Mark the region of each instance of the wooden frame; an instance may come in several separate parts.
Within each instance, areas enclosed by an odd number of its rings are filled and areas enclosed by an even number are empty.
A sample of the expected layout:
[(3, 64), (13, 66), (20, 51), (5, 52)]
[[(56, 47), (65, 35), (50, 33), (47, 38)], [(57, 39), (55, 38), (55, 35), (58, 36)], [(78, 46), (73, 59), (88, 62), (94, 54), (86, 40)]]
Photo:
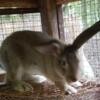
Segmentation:
[(78, 1), (80, 0), (56, 0), (56, 4), (59, 5), (66, 3)]
[(0, 0), (0, 7), (5, 8), (3, 7), (10, 8), (14, 8), (12, 7), (21, 8), (38, 8), (37, 0)]
[(18, 8), (14, 9), (8, 8), (10, 9), (0, 9), (0, 15), (15, 14), (19, 14), (28, 13), (32, 13), (35, 12), (33, 13), (40, 12), (39, 9), (35, 8)]
[(59, 38), (58, 27), (57, 14), (56, 5), (56, 1), (54, 0), (43, 0), (39, 1), (39, 2), (41, 14), (42, 24), (43, 31), (56, 38)]
[[(0, 11), (0, 15), (15, 14), (33, 13), (36, 12), (34, 13), (38, 12), (41, 13), (42, 25), (42, 27), (43, 31), (56, 38), (61, 38), (59, 39), (64, 40), (64, 35), (63, 20), (62, 9), (61, 5), (56, 5), (56, 0), (40, 0), (42, 1), (38, 0), (11, 0), (3, 1), (5, 0), (0, 0), (0, 7), (1, 7)], [(3, 9), (4, 8), (6, 9)]]
[(62, 5), (57, 5), (57, 13), (58, 25), (59, 37), (60, 39), (64, 41), (65, 40), (64, 29), (63, 16)]

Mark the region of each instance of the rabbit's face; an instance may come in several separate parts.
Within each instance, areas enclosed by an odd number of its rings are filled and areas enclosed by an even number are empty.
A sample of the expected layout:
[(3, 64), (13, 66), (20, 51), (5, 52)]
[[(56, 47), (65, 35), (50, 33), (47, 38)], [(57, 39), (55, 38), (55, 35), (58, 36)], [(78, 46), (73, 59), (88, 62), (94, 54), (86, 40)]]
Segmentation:
[(79, 67), (78, 63), (79, 63), (77, 52), (78, 51), (74, 51), (70, 46), (67, 46), (64, 50), (63, 54), (62, 52), (59, 62), (59, 63), (61, 67), (62, 72), (67, 81), (71, 82), (72, 81), (73, 82), (77, 80), (78, 69)]

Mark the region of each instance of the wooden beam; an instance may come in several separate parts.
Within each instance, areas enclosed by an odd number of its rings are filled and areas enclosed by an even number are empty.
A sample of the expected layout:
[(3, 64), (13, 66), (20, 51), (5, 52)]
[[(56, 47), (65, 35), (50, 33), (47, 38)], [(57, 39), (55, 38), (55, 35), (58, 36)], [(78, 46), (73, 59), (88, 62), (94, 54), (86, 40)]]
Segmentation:
[(38, 8), (13, 8), (15, 9), (10, 8), (8, 9), (0, 9), (0, 15), (4, 15), (13, 14), (22, 14), (29, 13), (40, 12)]
[(59, 38), (58, 27), (57, 16), (56, 5), (56, 1), (54, 0), (40, 0), (42, 1), (38, 0), (39, 2), (41, 14), (42, 24), (43, 31), (56, 38)]
[(58, 24), (59, 36), (61, 40), (65, 40), (64, 29), (63, 16), (62, 5), (57, 5), (57, 12)]
[(56, 4), (59, 5), (71, 2), (80, 1), (78, 0), (56, 0)]
[(0, 0), (0, 9), (3, 8), (34, 8), (38, 7), (37, 2), (37, 0)]

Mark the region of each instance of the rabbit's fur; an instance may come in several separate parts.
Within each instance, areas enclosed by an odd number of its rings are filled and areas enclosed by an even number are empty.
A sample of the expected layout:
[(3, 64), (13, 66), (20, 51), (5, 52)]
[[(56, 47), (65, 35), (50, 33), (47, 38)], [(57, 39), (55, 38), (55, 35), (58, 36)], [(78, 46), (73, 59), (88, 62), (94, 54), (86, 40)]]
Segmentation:
[[(1, 55), (0, 55), (3, 66), (7, 67), (6, 68), (7, 74), (7, 83), (11, 84), (12, 88), (15, 90), (24, 92), (25, 91), (29, 91), (32, 89), (31, 85), (23, 81), (26, 80), (34, 80), (32, 76), (34, 74), (38, 74), (43, 75), (55, 83), (55, 85), (59, 87), (60, 89), (64, 91), (68, 91), (70, 88), (72, 93), (76, 93), (77, 92), (76, 89), (75, 89), (69, 85), (68, 84), (77, 80), (77, 76), (79, 65), (78, 66), (79, 60), (78, 54), (78, 50), (81, 46), (83, 42), (84, 43), (96, 33), (100, 30), (98, 27), (97, 29), (97, 27), (100, 22), (98, 22), (91, 27), (89, 28), (85, 31), (77, 38), (76, 39), (73, 44), (69, 45), (67, 45), (63, 43), (58, 40), (51, 37), (44, 33), (31, 31), (26, 30), (24, 31), (18, 31), (13, 33), (4, 40), (1, 47), (0, 51)], [(86, 35), (88, 34), (92, 34), (90, 36)], [(92, 30), (94, 27), (95, 31)], [(84, 36), (83, 34), (84, 32)]]

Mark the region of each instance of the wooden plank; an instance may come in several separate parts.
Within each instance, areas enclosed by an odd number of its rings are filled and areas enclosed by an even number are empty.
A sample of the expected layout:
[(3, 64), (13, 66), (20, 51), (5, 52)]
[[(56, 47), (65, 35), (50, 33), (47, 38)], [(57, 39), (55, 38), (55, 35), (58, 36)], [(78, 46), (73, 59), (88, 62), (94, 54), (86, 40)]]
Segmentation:
[(0, 0), (0, 8), (34, 8), (38, 7), (37, 2), (37, 0)]
[(56, 4), (59, 5), (71, 2), (80, 1), (78, 0), (56, 0)]
[(29, 13), (40, 12), (38, 8), (16, 8), (14, 9), (10, 8), (8, 9), (0, 9), (0, 15), (4, 15), (13, 14), (22, 14)]
[(64, 41), (65, 40), (64, 29), (63, 17), (62, 6), (63, 5), (58, 5), (57, 8), (57, 12), (58, 24), (59, 35), (60, 39)]
[(0, 100), (100, 100), (100, 84), (98, 84), (91, 82), (86, 82), (89, 84), (85, 84), (87, 85), (82, 87), (84, 88), (79, 89), (78, 93), (77, 94), (69, 95), (63, 95), (57, 87), (50, 85), (47, 83), (46, 84), (44, 83), (38, 84), (34, 86), (32, 85), (34, 89), (33, 92), (24, 92), (24, 93), (12, 91), (13, 90), (7, 90), (5, 91), (1, 89), (3, 87), (0, 87)]
[(57, 15), (56, 6), (56, 1), (54, 0), (43, 0), (39, 1), (39, 3), (41, 12), (42, 24), (43, 31), (48, 33), (50, 35), (56, 38), (59, 38), (58, 29)]

